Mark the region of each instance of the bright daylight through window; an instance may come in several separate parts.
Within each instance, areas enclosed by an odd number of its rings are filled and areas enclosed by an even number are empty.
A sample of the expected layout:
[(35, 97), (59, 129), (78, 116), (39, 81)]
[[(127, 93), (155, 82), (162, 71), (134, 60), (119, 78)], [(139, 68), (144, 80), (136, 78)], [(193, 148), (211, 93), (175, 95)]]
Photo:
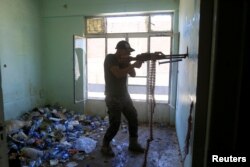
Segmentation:
[[(95, 17), (90, 17), (86, 18), (87, 55), (88, 90), (88, 99), (104, 99), (104, 91), (105, 87), (104, 82), (104, 74), (103, 65), (105, 56), (109, 53), (115, 53), (115, 47), (118, 41), (123, 40), (127, 40), (135, 50), (135, 51), (130, 54), (135, 57), (136, 55), (147, 52), (155, 52), (160, 51), (166, 54), (171, 54), (171, 46), (173, 33), (172, 32), (172, 13), (163, 13), (159, 14), (154, 14), (135, 16), (117, 16)], [(135, 77), (129, 77), (128, 82), (128, 88), (132, 99), (145, 101), (146, 99), (147, 90), (148, 62), (144, 62), (141, 68), (136, 70), (137, 76)], [(170, 64), (166, 64), (158, 65), (157, 62), (156, 72), (155, 95), (156, 101), (168, 102), (169, 98), (170, 68)]]

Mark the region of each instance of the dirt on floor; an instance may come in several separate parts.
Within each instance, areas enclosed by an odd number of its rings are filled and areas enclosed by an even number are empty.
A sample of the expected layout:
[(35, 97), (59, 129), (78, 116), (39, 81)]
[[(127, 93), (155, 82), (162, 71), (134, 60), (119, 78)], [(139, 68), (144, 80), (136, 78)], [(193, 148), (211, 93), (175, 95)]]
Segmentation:
[[(171, 127), (155, 125), (153, 127), (153, 139), (150, 143), (149, 151), (146, 157), (145, 154), (136, 154), (128, 151), (128, 132), (125, 125), (121, 125), (121, 129), (115, 137), (112, 142), (112, 147), (116, 155), (114, 158), (105, 157), (101, 154), (100, 150), (102, 138), (105, 132), (105, 128), (100, 134), (95, 134), (97, 142), (97, 145), (94, 151), (87, 156), (85, 156), (83, 160), (76, 162), (78, 167), (142, 167), (146, 164), (147, 165), (143, 167), (182, 167), (182, 163), (181, 158), (179, 147), (177, 140), (176, 132), (174, 127)], [(150, 132), (149, 131), (149, 127), (145, 125), (141, 125), (139, 128), (139, 140), (142, 145), (146, 148), (147, 140), (149, 137)]]

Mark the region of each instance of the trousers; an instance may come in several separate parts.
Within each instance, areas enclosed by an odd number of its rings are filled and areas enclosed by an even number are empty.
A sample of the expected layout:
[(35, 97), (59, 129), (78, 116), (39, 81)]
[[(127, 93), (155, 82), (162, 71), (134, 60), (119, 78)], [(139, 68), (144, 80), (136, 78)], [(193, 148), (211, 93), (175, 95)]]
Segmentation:
[(119, 97), (106, 96), (105, 100), (108, 111), (109, 119), (109, 126), (104, 136), (103, 140), (104, 144), (108, 145), (115, 136), (117, 133), (120, 127), (121, 121), (121, 114), (123, 114), (128, 122), (129, 137), (133, 138), (137, 138), (138, 136), (138, 123), (137, 112), (130, 97), (131, 96)]

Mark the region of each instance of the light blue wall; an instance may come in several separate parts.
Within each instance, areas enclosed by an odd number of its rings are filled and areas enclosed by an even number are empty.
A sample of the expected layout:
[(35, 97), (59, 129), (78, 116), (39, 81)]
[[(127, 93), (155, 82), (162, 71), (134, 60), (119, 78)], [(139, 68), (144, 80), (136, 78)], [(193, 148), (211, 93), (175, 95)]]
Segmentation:
[(76, 0), (72, 1), (64, 0), (0, 0), (0, 19), (1, 23), (0, 30), (1, 35), (0, 42), (0, 51), (4, 110), (6, 119), (16, 118), (24, 112), (40, 105), (48, 103), (52, 104), (57, 102), (67, 107), (81, 111), (83, 107), (83, 104), (74, 105), (73, 100), (73, 59), (72, 55), (73, 44), (72, 42), (73, 34), (84, 35), (84, 16), (113, 13), (128, 12), (147, 12), (168, 10), (176, 12), (174, 22), (175, 31), (178, 27), (178, 14), (179, 0), (136, 0), (111, 0), (105, 1), (96, 0), (88, 1)]
[[(165, 11), (167, 10), (176, 12), (174, 23), (175, 30), (178, 31), (178, 18), (179, 0), (104, 0), (106, 1), (98, 0), (85, 1), (81, 0), (43, 0), (41, 8), (42, 16), (42, 21), (43, 33), (42, 31), (43, 43), (42, 51), (43, 57), (43, 77), (46, 97), (48, 102), (53, 103), (57, 102), (69, 108), (79, 111), (83, 111), (83, 104), (81, 103), (77, 105), (73, 103), (73, 44), (72, 38), (73, 34), (82, 35), (84, 34), (84, 17), (102, 14), (120, 13), (127, 12), (140, 12)], [(103, 111), (105, 111), (105, 106), (103, 106)], [(101, 69), (104, 67), (98, 67)]]
[(43, 99), (42, 100), (41, 73), (41, 59), (40, 26), (40, 13), (39, 0), (0, 0), (0, 53), (3, 96), (3, 100), (5, 119), (17, 118), (21, 113), (26, 112), (33, 107), (41, 104)]
[[(189, 53), (189, 57), (179, 63), (179, 69), (177, 89), (177, 97), (176, 120), (176, 129), (179, 143), (181, 152), (183, 157), (184, 151), (186, 135), (188, 130), (188, 119), (190, 110), (190, 106), (192, 101), (196, 104), (196, 96), (197, 78), (198, 56), (199, 29), (200, 9), (200, 0), (180, 0), (179, 19), (180, 43), (180, 52), (182, 53), (186, 52), (186, 48), (188, 47)], [(191, 163), (192, 155), (192, 147), (193, 135), (194, 131), (192, 126), (190, 143), (189, 152), (184, 163), (185, 167), (190, 167), (192, 162)], [(192, 118), (194, 123), (194, 117), (195, 107), (192, 112)]]
[(43, 72), (42, 76), (45, 89), (46, 98), (46, 102), (51, 104), (58, 103), (68, 108), (80, 111), (84, 108), (82, 102), (76, 105), (74, 104), (73, 91), (74, 91), (73, 86), (73, 34), (81, 35), (82, 37), (83, 31), (83, 16), (77, 16), (75, 17), (54, 17), (43, 19), (43, 37), (44, 41), (43, 46), (43, 67), (42, 65)]
[(50, 0), (42, 0), (43, 3), (42, 8), (42, 12), (44, 17), (59, 16), (75, 16), (79, 15), (84, 16), (102, 14), (112, 13), (131, 12), (155, 11), (166, 10), (170, 10), (177, 9), (178, 7), (179, 1), (177, 0), (104, 0)]

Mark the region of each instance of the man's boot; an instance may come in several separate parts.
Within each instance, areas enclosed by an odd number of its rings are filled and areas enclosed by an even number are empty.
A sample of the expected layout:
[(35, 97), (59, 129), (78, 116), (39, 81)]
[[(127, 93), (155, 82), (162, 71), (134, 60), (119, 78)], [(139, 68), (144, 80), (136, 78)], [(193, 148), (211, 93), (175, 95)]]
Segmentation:
[(112, 149), (110, 145), (111, 144), (106, 144), (104, 142), (101, 148), (101, 151), (103, 155), (111, 157), (114, 157), (115, 155), (115, 154)]
[(129, 138), (129, 145), (128, 149), (133, 152), (142, 153), (144, 153), (145, 149), (139, 144), (137, 138)]

